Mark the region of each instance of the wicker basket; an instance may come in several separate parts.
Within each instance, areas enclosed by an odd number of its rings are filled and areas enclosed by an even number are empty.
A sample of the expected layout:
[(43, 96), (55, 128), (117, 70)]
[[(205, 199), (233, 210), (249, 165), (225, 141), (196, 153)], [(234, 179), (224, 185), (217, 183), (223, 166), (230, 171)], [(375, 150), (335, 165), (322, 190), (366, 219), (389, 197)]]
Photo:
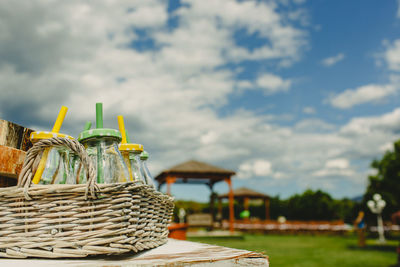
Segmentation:
[[(91, 163), (83, 146), (78, 141), (61, 138), (53, 138), (37, 142), (28, 152), (16, 187), (0, 188), (0, 257), (16, 258), (37, 257), (51, 258), (68, 257), (84, 257), (89, 255), (110, 254), (119, 254), (131, 251), (135, 252), (156, 247), (167, 242), (168, 228), (173, 208), (173, 199), (169, 196), (163, 194), (144, 184), (132, 182), (112, 184), (96, 184), (94, 167)], [(44, 148), (56, 145), (67, 146), (79, 156), (88, 174), (87, 184), (69, 185), (33, 185), (31, 181), (40, 153)]]

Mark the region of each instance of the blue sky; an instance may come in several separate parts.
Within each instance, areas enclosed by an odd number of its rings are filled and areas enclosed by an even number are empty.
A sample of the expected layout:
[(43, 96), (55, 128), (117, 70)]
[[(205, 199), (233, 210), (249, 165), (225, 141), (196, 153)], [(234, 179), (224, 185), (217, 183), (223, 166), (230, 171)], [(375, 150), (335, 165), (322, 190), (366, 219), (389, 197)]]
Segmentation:
[[(222, 0), (206, 1), (183, 0), (173, 1), (150, 0), (146, 1), (98, 1), (90, 3), (75, 1), (34, 1), (17, 6), (11, 1), (1, 1), (0, 9), (0, 118), (19, 123), (37, 130), (49, 130), (61, 105), (70, 107), (62, 131), (76, 137), (87, 120), (94, 120), (95, 102), (104, 102), (105, 127), (117, 127), (116, 115), (124, 115), (126, 125), (133, 140), (144, 145), (151, 155), (149, 166), (154, 174), (189, 159), (204, 161), (236, 171), (233, 187), (247, 186), (264, 193), (286, 197), (309, 188), (325, 190), (335, 197), (353, 197), (364, 193), (371, 161), (382, 156), (400, 136), (400, 110), (398, 106), (400, 73), (400, 22), (399, 1), (327, 1), (285, 0), (251, 1)], [(206, 201), (209, 194), (208, 188), (176, 185), (172, 191), (177, 198)], [(216, 185), (217, 192), (227, 192), (227, 185)]]
[[(306, 2), (303, 6), (307, 13), (307, 17), (311, 24), (306, 27), (309, 35), (308, 42), (309, 48), (305, 50), (300, 60), (288, 68), (271, 67), (267, 61), (248, 65), (243, 75), (245, 77), (252, 77), (256, 73), (272, 69), (275, 73), (295, 80), (291, 88), (290, 95), (284, 94), (278, 94), (264, 98), (261, 93), (248, 92), (232, 101), (232, 109), (241, 106), (250, 109), (261, 109), (270, 103), (280, 103), (268, 111), (277, 114), (288, 113), (297, 115), (293, 123), (309, 115), (301, 114), (302, 107), (311, 106), (318, 110), (316, 117), (322, 118), (326, 121), (336, 124), (343, 124), (353, 116), (361, 116), (378, 114), (392, 110), (396, 106), (397, 102), (395, 98), (387, 99), (384, 105), (361, 105), (355, 108), (339, 110), (327, 105), (323, 100), (334, 94), (340, 93), (346, 89), (353, 88), (372, 83), (386, 83), (389, 79), (389, 74), (385, 68), (376, 64), (378, 54), (384, 49), (383, 40), (395, 40), (399, 34), (400, 22), (396, 17), (397, 7), (395, 1), (320, 1)], [(339, 54), (343, 54), (345, 58), (329, 67), (324, 67), (321, 61), (326, 58), (333, 57)], [(251, 44), (255, 38), (244, 38)]]

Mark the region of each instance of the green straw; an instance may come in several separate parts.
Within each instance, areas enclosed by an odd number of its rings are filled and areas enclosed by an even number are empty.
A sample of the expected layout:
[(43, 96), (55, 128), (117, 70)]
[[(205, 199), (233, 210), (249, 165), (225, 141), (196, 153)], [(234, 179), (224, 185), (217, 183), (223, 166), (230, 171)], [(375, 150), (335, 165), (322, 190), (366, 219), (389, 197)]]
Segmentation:
[(97, 170), (97, 182), (100, 183), (104, 183), (103, 170), (102, 152), (101, 144), (100, 141), (97, 145), (97, 159), (98, 163)]
[[(103, 165), (102, 154), (102, 150), (101, 143), (99, 142), (96, 144), (97, 148), (97, 162), (97, 182), (100, 183), (104, 183)], [(102, 103), (96, 103), (96, 128), (103, 128), (103, 112)]]
[(103, 128), (103, 110), (102, 103), (96, 103), (96, 128)]
[(86, 130), (90, 130), (92, 124), (91, 121), (87, 121), (84, 128), (84, 132)]

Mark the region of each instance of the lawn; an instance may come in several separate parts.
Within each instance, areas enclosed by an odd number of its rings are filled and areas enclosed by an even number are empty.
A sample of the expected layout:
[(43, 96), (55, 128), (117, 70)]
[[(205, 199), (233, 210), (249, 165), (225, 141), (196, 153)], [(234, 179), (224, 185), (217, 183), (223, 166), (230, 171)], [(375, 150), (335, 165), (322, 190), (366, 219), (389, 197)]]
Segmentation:
[(248, 250), (262, 252), (269, 256), (271, 266), (336, 266), (393, 266), (397, 261), (396, 251), (397, 241), (390, 240), (384, 245), (378, 245), (374, 239), (368, 239), (366, 248), (357, 248), (357, 240), (355, 236), (321, 236), (299, 235), (292, 236), (288, 235), (245, 235), (244, 240), (230, 239), (224, 238), (193, 237), (188, 240)]

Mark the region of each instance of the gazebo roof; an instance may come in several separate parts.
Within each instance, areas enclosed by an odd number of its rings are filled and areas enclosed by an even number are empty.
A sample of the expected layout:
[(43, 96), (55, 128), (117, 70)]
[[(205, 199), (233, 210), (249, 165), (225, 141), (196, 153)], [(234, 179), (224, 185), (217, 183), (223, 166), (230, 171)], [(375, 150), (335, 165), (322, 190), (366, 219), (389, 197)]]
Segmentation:
[(206, 180), (202, 182), (202, 183), (214, 183), (229, 178), (233, 175), (235, 175), (234, 171), (222, 168), (206, 163), (194, 160), (190, 160), (177, 165), (163, 171), (154, 178), (161, 184), (165, 183), (166, 177), (175, 177), (180, 180), (176, 182), (189, 183), (198, 183), (202, 181), (198, 180)]
[[(246, 198), (246, 197), (254, 199), (259, 198), (261, 199), (270, 198), (268, 195), (261, 193), (245, 187), (243, 187), (233, 190), (234, 199), (235, 198)], [(229, 196), (228, 192), (227, 194), (223, 194), (218, 196), (218, 198), (228, 198)]]
[(235, 172), (215, 166), (214, 166), (210, 164), (198, 161), (192, 160), (190, 160), (183, 163), (174, 166), (169, 169), (162, 171), (165, 172), (180, 172), (184, 173), (189, 172), (194, 173), (192, 172), (201, 173), (214, 173), (231, 174), (229, 175), (235, 174)]

